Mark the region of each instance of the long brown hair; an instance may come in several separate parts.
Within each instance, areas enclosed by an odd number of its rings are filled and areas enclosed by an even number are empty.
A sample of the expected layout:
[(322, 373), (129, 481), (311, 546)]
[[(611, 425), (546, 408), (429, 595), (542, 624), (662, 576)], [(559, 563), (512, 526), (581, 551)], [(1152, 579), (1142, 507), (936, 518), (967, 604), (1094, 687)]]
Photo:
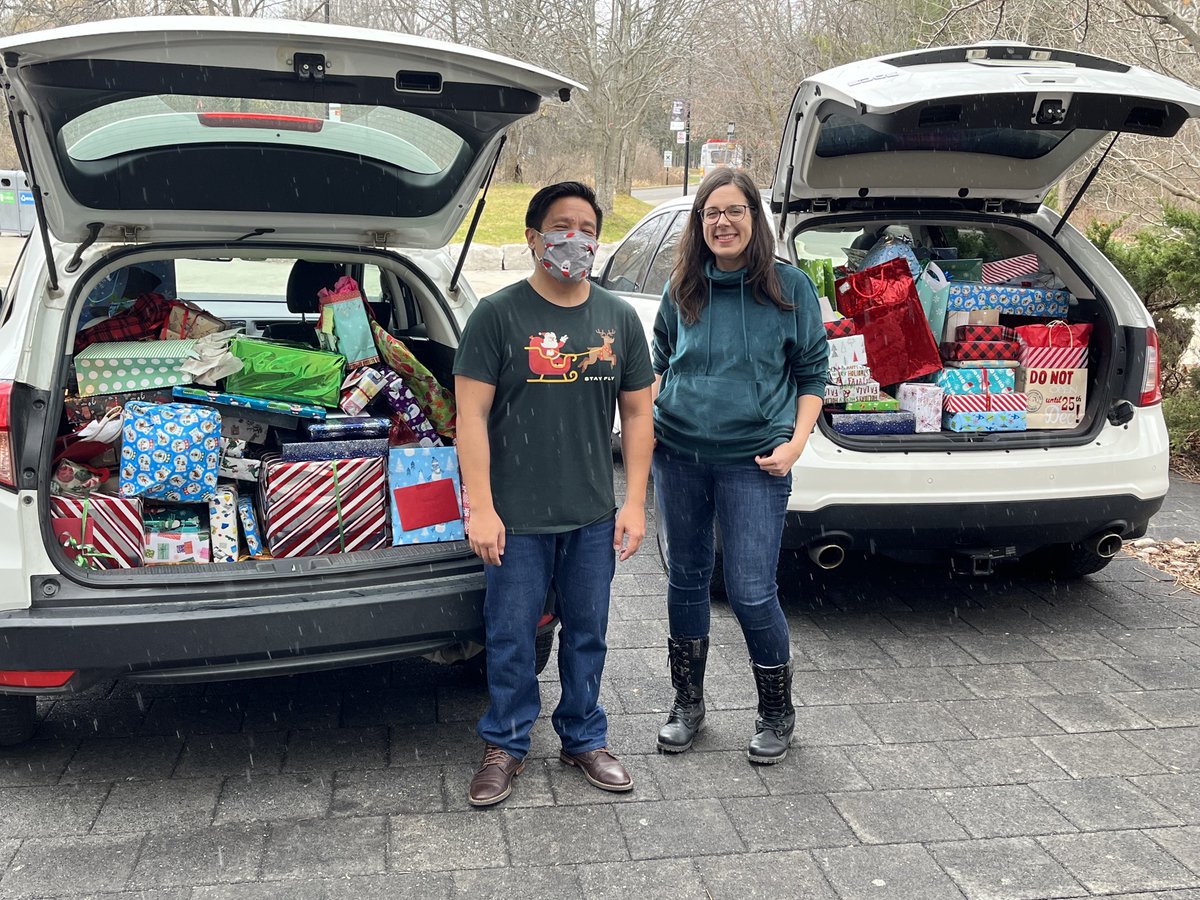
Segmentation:
[(698, 186), (690, 213), (680, 240), (678, 256), (670, 277), (670, 296), (682, 314), (685, 324), (695, 324), (708, 300), (706, 264), (716, 258), (704, 239), (703, 222), (700, 214), (712, 193), (719, 188), (728, 185), (736, 186), (746, 197), (752, 224), (751, 235), (745, 251), (747, 275), (746, 281), (756, 302), (772, 301), (780, 310), (792, 310), (793, 306), (784, 298), (782, 284), (775, 267), (774, 242), (770, 225), (765, 218), (760, 191), (751, 178), (744, 173), (720, 167), (707, 175)]

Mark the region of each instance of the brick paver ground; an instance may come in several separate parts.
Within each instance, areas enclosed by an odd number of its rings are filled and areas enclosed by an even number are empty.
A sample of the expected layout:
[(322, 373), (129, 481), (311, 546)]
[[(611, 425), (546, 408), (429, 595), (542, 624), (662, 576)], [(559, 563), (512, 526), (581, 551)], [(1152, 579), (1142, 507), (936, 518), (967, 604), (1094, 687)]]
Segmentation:
[[(470, 810), (464, 790), (482, 748), (472, 732), (486, 696), (463, 672), (418, 660), (304, 677), (172, 687), (111, 684), (49, 705), (34, 743), (0, 754), (0, 898), (116, 897), (197, 900), (268, 898), (820, 898), (824, 900), (1001, 900), (1095, 896), (1189, 900), (1200, 898), (1200, 599), (1123, 557), (1098, 576), (1071, 584), (1008, 575), (974, 582), (876, 560), (818, 577), (785, 566), (787, 611), (794, 647), (799, 733), (786, 763), (765, 769), (748, 765), (743, 747), (752, 725), (754, 697), (744, 643), (727, 606), (715, 605), (706, 727), (692, 752), (674, 758), (656, 755), (653, 738), (670, 700), (665, 653), (664, 577), (651, 544), (616, 576), (604, 693), (613, 744), (637, 779), (630, 795), (603, 794), (559, 762), (549, 720), (538, 721), (529, 766), (502, 807)], [(1163, 508), (1174, 532), (1193, 540), (1200, 530), (1191, 499)], [(553, 662), (543, 678), (543, 702), (552, 709), (557, 687)]]

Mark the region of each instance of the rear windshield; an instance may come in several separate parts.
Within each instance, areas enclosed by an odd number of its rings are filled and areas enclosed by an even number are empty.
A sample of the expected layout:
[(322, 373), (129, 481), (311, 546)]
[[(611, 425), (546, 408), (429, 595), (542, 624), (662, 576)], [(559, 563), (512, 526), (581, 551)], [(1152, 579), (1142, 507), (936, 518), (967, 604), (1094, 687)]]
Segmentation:
[(959, 121), (949, 126), (917, 122), (903, 123), (887, 118), (888, 130), (877, 130), (862, 120), (834, 113), (822, 125), (818, 136), (816, 156), (828, 158), (859, 154), (898, 151), (945, 151), (1003, 156), (1019, 159), (1036, 159), (1048, 153), (1069, 135), (1069, 131), (1026, 130), (1009, 127), (964, 127)]
[(69, 156), (77, 162), (104, 160), (133, 152), (171, 146), (244, 144), (285, 145), (360, 155), (422, 175), (433, 175), (450, 168), (465, 145), (463, 139), (449, 129), (425, 117), (388, 107), (171, 95), (156, 95), (123, 100), (92, 109), (65, 123), (60, 134)]

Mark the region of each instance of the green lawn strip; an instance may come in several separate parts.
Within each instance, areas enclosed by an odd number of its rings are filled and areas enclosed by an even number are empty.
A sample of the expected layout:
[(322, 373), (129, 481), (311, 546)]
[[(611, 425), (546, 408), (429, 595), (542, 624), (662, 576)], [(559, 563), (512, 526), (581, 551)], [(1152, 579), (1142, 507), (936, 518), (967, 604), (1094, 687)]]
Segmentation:
[[(474, 238), (475, 244), (500, 245), (524, 242), (524, 217), (530, 199), (536, 191), (536, 186), (520, 184), (493, 185), (489, 190), (486, 205)], [(616, 195), (614, 213), (605, 218), (600, 239), (606, 243), (619, 241), (640, 218), (651, 209), (653, 205), (626, 195)], [(475, 208), (473, 203), (470, 212), (463, 224), (452, 239), (453, 244), (464, 241)]]

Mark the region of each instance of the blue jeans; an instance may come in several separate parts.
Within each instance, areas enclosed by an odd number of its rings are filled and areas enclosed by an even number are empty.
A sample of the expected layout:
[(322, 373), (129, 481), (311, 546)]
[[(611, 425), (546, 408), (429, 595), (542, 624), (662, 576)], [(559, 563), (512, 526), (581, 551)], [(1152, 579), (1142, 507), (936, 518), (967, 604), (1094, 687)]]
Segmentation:
[(507, 535), (501, 566), (486, 566), (487, 588), (484, 609), (490, 706), (478, 724), (478, 736), (521, 760), (529, 751), (531, 730), (540, 710), (540, 691), (536, 674), (535, 637), (550, 582), (555, 583), (560, 628), (558, 657), (561, 696), (551, 720), (566, 752), (576, 754), (604, 747), (607, 742), (607, 716), (597, 699), (607, 650), (606, 639), (611, 584), (617, 562), (613, 547), (614, 517), (562, 534)]
[(744, 463), (706, 464), (660, 445), (654, 450), (653, 475), (658, 527), (663, 530), (669, 574), (667, 600), (671, 635), (677, 638), (697, 638), (709, 635), (710, 617), (709, 585), (714, 566), (714, 520), (720, 524), (723, 546), (724, 574), (727, 598), (745, 636), (751, 660), (762, 667), (786, 664), (790, 655), (788, 626), (779, 601), (776, 575), (787, 503), (791, 488), (791, 475), (780, 477), (764, 473), (752, 459)]

